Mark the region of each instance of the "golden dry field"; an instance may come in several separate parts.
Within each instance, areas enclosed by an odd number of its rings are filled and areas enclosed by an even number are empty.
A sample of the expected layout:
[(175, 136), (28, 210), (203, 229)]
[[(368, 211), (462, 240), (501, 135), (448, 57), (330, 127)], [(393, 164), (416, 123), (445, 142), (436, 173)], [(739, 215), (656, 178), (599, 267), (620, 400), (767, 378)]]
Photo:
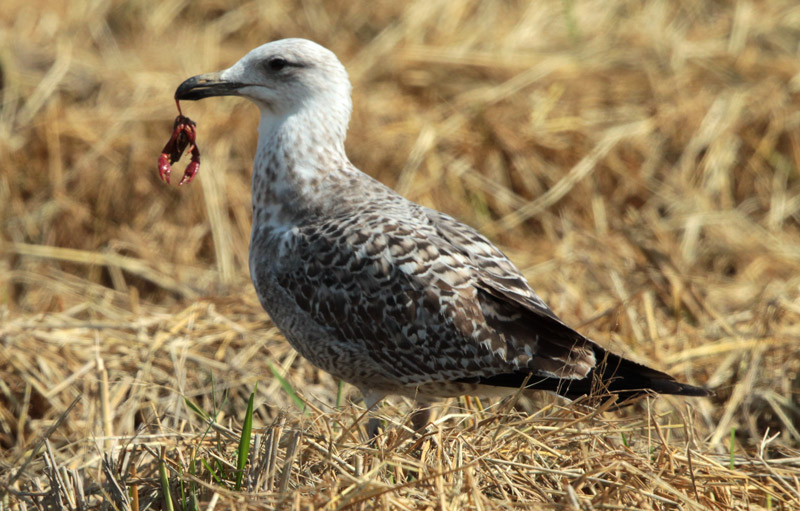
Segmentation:
[[(0, 511), (48, 509), (528, 510), (799, 510), (800, 499), (800, 4), (796, 0), (678, 1), (591, 0), (491, 1), (470, 0), (350, 1), (4, 0), (0, 9)], [(509, 255), (558, 315), (600, 343), (717, 394), (709, 399), (657, 398), (615, 412), (541, 396), (496, 401), (461, 398), (441, 404), (422, 436), (408, 430), (410, 403), (394, 400), (377, 410), (387, 427), (374, 443), (366, 443), (364, 409), (355, 392), (298, 358), (263, 313), (249, 281), (250, 169), (256, 142), (257, 109), (240, 98), (214, 98), (181, 106), (197, 122), (204, 163), (194, 182), (180, 188), (160, 182), (155, 164), (176, 116), (172, 92), (186, 77), (227, 67), (255, 46), (283, 37), (307, 37), (333, 50), (347, 67), (354, 86), (354, 110), (347, 146), (353, 164), (417, 202), (446, 212), (484, 232)], [(255, 391), (248, 462), (237, 472), (248, 398)]]

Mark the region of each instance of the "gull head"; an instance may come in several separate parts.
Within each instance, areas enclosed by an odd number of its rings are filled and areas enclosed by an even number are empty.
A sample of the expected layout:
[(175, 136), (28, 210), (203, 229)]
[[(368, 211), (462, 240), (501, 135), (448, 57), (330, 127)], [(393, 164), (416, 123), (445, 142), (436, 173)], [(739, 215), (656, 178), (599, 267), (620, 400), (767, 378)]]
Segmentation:
[(346, 129), (352, 107), (350, 94), (351, 86), (345, 69), (333, 52), (311, 41), (303, 39), (284, 39), (265, 44), (252, 50), (230, 68), (218, 72), (203, 74), (187, 79), (176, 89), (175, 98), (179, 100), (197, 100), (214, 96), (242, 96), (256, 104), (261, 111), (263, 121), (265, 116), (275, 121), (305, 112), (327, 112), (326, 117), (334, 116)]

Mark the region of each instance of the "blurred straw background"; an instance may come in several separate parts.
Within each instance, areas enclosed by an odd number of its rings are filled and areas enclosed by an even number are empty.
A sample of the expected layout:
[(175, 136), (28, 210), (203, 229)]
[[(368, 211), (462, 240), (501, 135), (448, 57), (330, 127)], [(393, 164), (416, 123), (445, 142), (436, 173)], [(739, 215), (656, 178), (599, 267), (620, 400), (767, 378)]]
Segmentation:
[[(4, 0), (0, 15), (0, 509), (169, 509), (158, 475), (160, 457), (178, 508), (393, 509), (800, 509), (800, 5), (794, 0), (716, 2), (603, 0), (483, 1), (476, 0), (244, 2), (161, 0), (47, 2)], [(176, 116), (172, 93), (185, 77), (227, 67), (253, 47), (283, 37), (309, 37), (334, 51), (350, 71), (355, 107), (347, 147), (354, 164), (417, 202), (445, 211), (481, 230), (506, 251), (563, 320), (604, 344), (718, 393), (706, 400), (658, 399), (621, 412), (602, 413), (546, 398), (495, 403), (464, 399), (446, 402), (422, 439), (403, 429), (410, 408), (400, 400), (379, 410), (388, 428), (373, 446), (364, 443), (360, 404), (337, 395), (337, 383), (296, 357), (261, 309), (248, 281), (247, 258), (250, 223), (249, 174), (256, 141), (257, 110), (242, 99), (224, 98), (183, 104), (184, 113), (197, 121), (203, 164), (194, 182), (179, 189), (159, 182), (155, 163)], [(243, 494), (210, 474), (233, 459), (247, 401), (256, 384), (255, 442)], [(292, 387), (308, 405), (302, 414), (284, 388)]]

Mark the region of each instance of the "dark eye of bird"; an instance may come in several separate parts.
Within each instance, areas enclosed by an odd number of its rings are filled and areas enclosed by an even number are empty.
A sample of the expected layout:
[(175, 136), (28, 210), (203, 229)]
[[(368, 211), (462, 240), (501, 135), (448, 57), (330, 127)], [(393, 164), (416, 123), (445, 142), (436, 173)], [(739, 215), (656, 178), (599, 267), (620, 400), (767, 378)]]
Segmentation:
[(267, 64), (269, 69), (274, 72), (280, 71), (289, 65), (285, 59), (278, 57), (276, 57), (269, 60)]

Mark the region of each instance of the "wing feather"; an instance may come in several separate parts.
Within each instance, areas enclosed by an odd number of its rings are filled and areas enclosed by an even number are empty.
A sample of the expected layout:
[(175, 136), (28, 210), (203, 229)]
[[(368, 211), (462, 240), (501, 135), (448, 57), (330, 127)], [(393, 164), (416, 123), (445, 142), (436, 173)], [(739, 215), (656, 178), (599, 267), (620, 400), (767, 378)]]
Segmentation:
[[(484, 237), (437, 211), (437, 224), (422, 222), (414, 230), (378, 212), (362, 216), (359, 220), (326, 218), (324, 227), (312, 223), (292, 230), (292, 260), (278, 273), (278, 283), (317, 324), (324, 325), (332, 337), (343, 343), (353, 343), (368, 354), (378, 369), (407, 384), (480, 378), (520, 371), (548, 377), (581, 378), (595, 365), (592, 349), (585, 347), (587, 340), (563, 324), (536, 295), (514, 265)], [(419, 212), (431, 219), (431, 212), (420, 207)]]

